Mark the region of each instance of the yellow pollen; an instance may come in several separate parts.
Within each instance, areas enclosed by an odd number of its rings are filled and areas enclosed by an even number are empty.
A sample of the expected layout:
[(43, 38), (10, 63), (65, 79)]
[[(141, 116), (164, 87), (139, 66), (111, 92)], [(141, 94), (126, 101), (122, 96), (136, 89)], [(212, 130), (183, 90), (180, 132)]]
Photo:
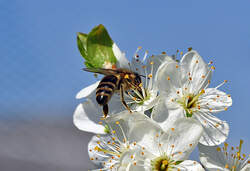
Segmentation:
[(167, 80), (170, 80), (170, 77), (168, 75)]
[(126, 79), (130, 78), (129, 77), (127, 73), (124, 77)]
[(159, 136), (159, 134), (156, 134), (157, 139)]
[(219, 152), (221, 151), (221, 148), (219, 147), (218, 146), (216, 150)]
[(208, 84), (212, 83), (211, 82), (211, 80), (208, 80)]
[(151, 78), (152, 78), (152, 74), (149, 74), (148, 77)]
[(210, 69), (215, 70), (215, 67), (213, 66), (210, 67), (212, 68)]
[(111, 132), (114, 134), (117, 132), (114, 130)]
[(144, 85), (141, 83), (140, 82), (139, 87), (142, 87)]
[(229, 97), (231, 97), (230, 93), (228, 96)]
[(111, 144), (111, 142), (109, 141), (106, 143)]
[(159, 144), (159, 147), (163, 146), (161, 145), (163, 144)]
[(224, 79), (224, 83), (227, 83), (229, 81), (225, 80)]
[(102, 122), (100, 120), (99, 124), (102, 125)]
[(135, 102), (137, 98), (135, 97), (132, 98)]
[(246, 156), (246, 154), (243, 154), (243, 158), (247, 157)]
[(204, 94), (205, 92), (204, 88), (203, 90), (202, 88), (201, 93)]
[(93, 156), (92, 158), (91, 156), (90, 160), (94, 160)]
[(189, 144), (189, 145), (191, 148), (193, 144)]
[(120, 158), (120, 155), (117, 155), (118, 158)]
[(132, 163), (136, 166), (136, 162)]
[(138, 50), (142, 49), (142, 46), (140, 46), (139, 45)]
[(201, 108), (199, 104), (198, 107), (199, 111)]
[(141, 152), (142, 155), (144, 155), (144, 152)]
[(98, 138), (100, 138), (100, 135), (97, 135)]
[(134, 158), (132, 154), (130, 157), (132, 160)]
[(112, 140), (115, 141), (115, 137), (112, 137)]
[(219, 124), (217, 124), (214, 126), (218, 128), (219, 126)]
[(168, 165), (168, 161), (167, 160), (164, 160), (163, 159), (162, 164), (167, 165)]
[[(154, 58), (156, 56), (152, 55), (151, 58)], [(145, 52), (148, 53), (148, 51)]]
[(227, 164), (226, 163), (225, 168), (229, 168), (229, 165)]
[(226, 107), (223, 109), (226, 111), (229, 109)]
[(174, 129), (176, 128), (171, 128), (172, 131), (176, 130)]
[(181, 155), (183, 153), (181, 152), (177, 152)]
[(183, 52), (181, 50), (180, 55), (183, 55)]
[(97, 141), (97, 144), (100, 144), (100, 141)]
[(203, 80), (205, 77), (205, 75), (202, 75)]
[(166, 54), (166, 52), (162, 52), (162, 54)]
[(235, 164), (233, 167), (232, 165), (232, 169), (236, 169), (236, 168)]
[(120, 125), (119, 121), (116, 121), (117, 126), (119, 123)]
[(181, 171), (178, 167), (177, 171)]
[(152, 65), (155, 63), (152, 61), (149, 63)]
[(176, 65), (176, 69), (177, 68), (180, 66)]

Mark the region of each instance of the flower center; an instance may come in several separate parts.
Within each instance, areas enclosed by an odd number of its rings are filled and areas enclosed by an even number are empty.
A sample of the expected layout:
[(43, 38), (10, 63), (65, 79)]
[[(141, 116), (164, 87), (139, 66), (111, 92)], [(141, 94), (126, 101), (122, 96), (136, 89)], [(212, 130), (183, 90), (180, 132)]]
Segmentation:
[(197, 95), (191, 94), (187, 94), (189, 95), (184, 96), (176, 102), (178, 102), (183, 107), (186, 112), (186, 117), (192, 117), (194, 110), (197, 107), (198, 103), (197, 103), (200, 96), (205, 93), (205, 91), (203, 88)]
[(159, 157), (158, 157), (151, 161), (152, 170), (155, 171), (167, 171), (171, 163), (169, 158), (166, 156), (161, 156)]

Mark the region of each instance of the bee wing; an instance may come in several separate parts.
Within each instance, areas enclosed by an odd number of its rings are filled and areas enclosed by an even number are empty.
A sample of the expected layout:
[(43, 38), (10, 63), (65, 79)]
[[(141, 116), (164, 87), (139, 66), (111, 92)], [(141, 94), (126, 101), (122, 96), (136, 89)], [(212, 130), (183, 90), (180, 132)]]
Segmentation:
[(97, 73), (105, 75), (113, 75), (119, 73), (115, 70), (111, 69), (95, 68), (83, 68), (84, 71), (90, 72)]

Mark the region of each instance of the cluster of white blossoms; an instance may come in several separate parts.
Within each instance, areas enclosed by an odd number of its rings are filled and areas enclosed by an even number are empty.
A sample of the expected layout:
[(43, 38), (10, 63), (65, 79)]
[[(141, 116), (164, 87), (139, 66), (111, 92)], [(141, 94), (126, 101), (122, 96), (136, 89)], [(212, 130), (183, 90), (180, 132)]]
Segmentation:
[[(142, 78), (141, 92), (132, 89), (133, 93), (126, 93), (125, 101), (133, 112), (129, 112), (122, 104), (119, 95), (115, 93), (109, 102), (109, 113), (107, 118), (102, 118), (102, 107), (97, 104), (95, 91), (100, 81), (98, 81), (80, 91), (76, 96), (77, 99), (84, 98), (84, 102), (78, 105), (74, 113), (73, 121), (76, 127), (83, 131), (95, 133), (88, 145), (90, 160), (94, 162), (97, 166), (99, 171), (109, 170), (115, 171), (201, 171), (206, 169), (213, 171), (221, 170), (222, 171), (250, 171), (250, 162), (249, 157), (241, 152), (243, 141), (238, 148), (228, 147), (227, 142), (222, 149), (218, 145), (224, 143), (229, 133), (229, 125), (213, 115), (221, 111), (226, 111), (232, 104), (232, 100), (230, 95), (219, 90), (222, 85), (227, 82), (226, 80), (214, 88), (209, 87), (213, 70), (212, 62), (206, 63), (196, 51), (190, 49), (186, 54), (180, 53), (181, 58), (179, 62), (175, 58), (164, 53), (157, 55), (148, 56), (148, 52), (143, 55), (142, 59), (138, 56), (140, 48), (139, 47), (130, 63), (125, 56), (115, 44), (113, 44), (113, 52), (117, 60), (116, 68), (127, 68), (147, 78)], [(188, 160), (190, 153), (197, 147), (199, 147), (201, 165), (198, 161)]]

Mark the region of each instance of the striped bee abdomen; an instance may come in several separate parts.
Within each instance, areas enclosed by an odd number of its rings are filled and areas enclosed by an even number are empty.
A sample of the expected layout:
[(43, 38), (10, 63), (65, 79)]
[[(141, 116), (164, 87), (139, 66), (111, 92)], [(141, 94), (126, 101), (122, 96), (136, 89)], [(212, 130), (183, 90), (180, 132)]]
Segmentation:
[(99, 103), (97, 104), (103, 105), (107, 104), (114, 92), (117, 87), (118, 82), (118, 78), (116, 76), (112, 75), (107, 75), (109, 76), (106, 76), (102, 79), (97, 88), (96, 93), (96, 101)]

